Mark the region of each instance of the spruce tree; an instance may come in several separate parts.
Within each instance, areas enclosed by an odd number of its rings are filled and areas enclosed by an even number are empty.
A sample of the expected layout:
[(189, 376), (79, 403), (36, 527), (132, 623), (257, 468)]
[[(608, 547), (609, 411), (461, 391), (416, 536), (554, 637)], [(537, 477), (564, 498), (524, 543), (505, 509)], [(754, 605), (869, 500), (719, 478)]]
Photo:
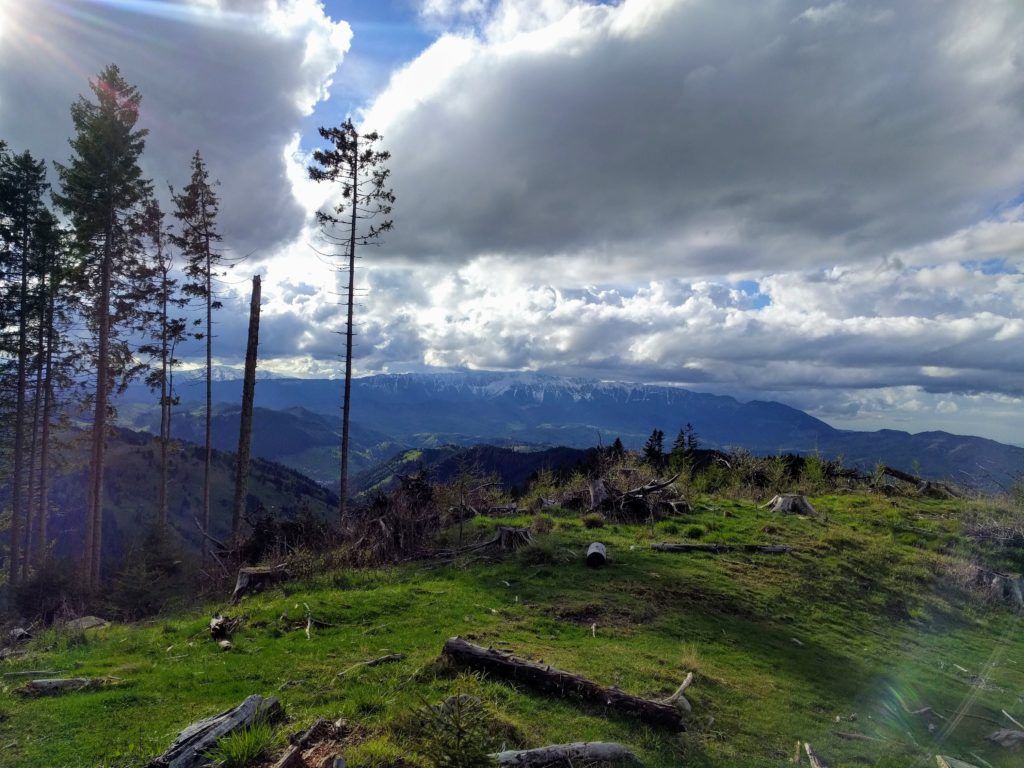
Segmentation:
[(643, 448), (643, 456), (645, 461), (652, 466), (660, 470), (664, 463), (664, 432), (659, 429), (654, 429), (648, 439)]
[(341, 185), (341, 201), (330, 209), (316, 212), (323, 238), (333, 248), (337, 248), (338, 270), (347, 274), (345, 370), (340, 467), (339, 516), (344, 524), (347, 518), (349, 437), (354, 326), (355, 286), (355, 264), (357, 247), (374, 242), (394, 225), (390, 217), (395, 196), (387, 185), (390, 173), (386, 165), (391, 153), (374, 148), (380, 137), (376, 132), (360, 134), (350, 118), (337, 127), (319, 129), (320, 136), (330, 143), (330, 148), (315, 150), (314, 165), (309, 168), (309, 178), (319, 182), (335, 182)]
[(183, 286), (184, 295), (200, 300), (205, 308), (205, 324), (202, 319), (194, 322), (203, 329), (194, 334), (196, 339), (205, 340), (206, 372), (205, 449), (202, 524), (203, 536), (202, 549), (203, 561), (207, 561), (209, 548), (212, 447), (212, 313), (223, 305), (216, 299), (214, 284), (218, 268), (226, 261), (218, 246), (222, 238), (217, 229), (219, 202), (211, 184), (206, 166), (200, 154), (197, 150), (191, 162), (191, 180), (180, 194), (174, 194), (175, 215), (181, 230), (170, 237), (184, 257), (186, 281)]
[(17, 329), (13, 352), (15, 369), (13, 422), (13, 469), (11, 479), (12, 512), (10, 529), (9, 582), (14, 587), (25, 572), (22, 560), (27, 554), (24, 536), (28, 529), (30, 501), (29, 475), (31, 471), (26, 441), (29, 427), (28, 388), (29, 368), (33, 351), (30, 345), (30, 323), (34, 316), (35, 290), (33, 271), (39, 220), (46, 212), (43, 196), (48, 188), (44, 162), (35, 160), (28, 151), (15, 155), (6, 155), (0, 168), (0, 197), (4, 205), (3, 217), (7, 234), (7, 284), (12, 292), (12, 319)]
[(137, 128), (141, 101), (139, 90), (124, 79), (116, 65), (109, 65), (90, 85), (93, 98), (81, 97), (70, 108), (76, 134), (71, 139), (72, 156), (66, 164), (56, 164), (61, 190), (53, 197), (71, 221), (75, 248), (81, 260), (82, 273), (80, 282), (91, 339), (88, 352), (95, 369), (83, 565), (86, 586), (94, 590), (100, 585), (105, 457), (111, 393), (141, 371), (130, 344), (130, 334), (139, 328), (145, 298), (151, 293), (151, 279), (139, 240), (141, 208), (151, 196), (151, 183), (144, 178), (139, 163), (148, 131)]
[(178, 280), (171, 276), (175, 266), (164, 215), (157, 201), (152, 199), (145, 207), (142, 224), (145, 238), (151, 250), (152, 268), (155, 274), (156, 292), (154, 298), (149, 341), (140, 348), (140, 352), (153, 360), (145, 380), (151, 389), (159, 392), (160, 414), (160, 475), (157, 508), (157, 528), (162, 536), (167, 526), (168, 494), (168, 466), (171, 435), (172, 407), (179, 402), (173, 391), (173, 369), (179, 362), (175, 356), (177, 347), (187, 337), (187, 322), (178, 312), (188, 301), (178, 293)]

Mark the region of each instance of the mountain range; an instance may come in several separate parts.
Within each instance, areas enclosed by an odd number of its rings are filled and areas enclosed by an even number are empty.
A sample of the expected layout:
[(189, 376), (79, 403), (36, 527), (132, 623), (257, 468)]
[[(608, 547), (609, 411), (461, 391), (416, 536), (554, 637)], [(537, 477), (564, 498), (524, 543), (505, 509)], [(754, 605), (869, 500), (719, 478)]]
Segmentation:
[[(895, 430), (866, 432), (838, 429), (800, 410), (773, 401), (742, 402), (732, 397), (695, 392), (679, 387), (566, 378), (531, 373), (461, 372), (421, 374), (385, 374), (356, 378), (353, 383), (353, 472), (367, 471), (391, 457), (412, 449), (491, 444), (523, 450), (556, 447), (587, 448), (620, 438), (627, 448), (639, 448), (653, 429), (663, 429), (668, 444), (683, 424), (693, 424), (702, 446), (724, 449), (744, 448), (759, 454), (818, 452), (827, 457), (842, 457), (847, 464), (870, 470), (878, 462), (929, 477), (989, 488), (1007, 484), (1024, 470), (1024, 449), (983, 438), (936, 431), (913, 434)], [(265, 378), (257, 384), (253, 455), (286, 464), (325, 484), (336, 481), (342, 381), (323, 379)], [(214, 446), (230, 451), (237, 441), (241, 380), (222, 377), (212, 383), (215, 403)], [(201, 385), (188, 382), (177, 389), (182, 401), (174, 420), (175, 436), (198, 442), (202, 436)], [(132, 386), (119, 404), (123, 425), (153, 431), (157, 412), (152, 395), (143, 386)]]

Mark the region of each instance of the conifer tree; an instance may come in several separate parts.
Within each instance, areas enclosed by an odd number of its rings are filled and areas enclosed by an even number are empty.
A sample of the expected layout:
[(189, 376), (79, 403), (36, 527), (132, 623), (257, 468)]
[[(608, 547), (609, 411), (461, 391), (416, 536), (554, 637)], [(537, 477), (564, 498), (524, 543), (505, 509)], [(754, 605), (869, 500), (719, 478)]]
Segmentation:
[(30, 361), (30, 321), (33, 316), (34, 299), (33, 260), (36, 249), (35, 238), (40, 217), (46, 212), (43, 196), (48, 188), (44, 162), (35, 160), (28, 151), (15, 155), (6, 155), (0, 168), (0, 197), (4, 205), (3, 217), (7, 234), (8, 287), (14, 292), (11, 307), (17, 329), (13, 352), (16, 367), (13, 419), (13, 468), (11, 480), (12, 513), (10, 526), (9, 583), (14, 587), (24, 572), (22, 560), (27, 554), (23, 538), (28, 526), (30, 503), (28, 496), (30, 467), (26, 442), (28, 434), (28, 381)]
[(341, 184), (341, 200), (332, 209), (317, 211), (317, 217), (325, 241), (339, 251), (335, 254), (339, 259), (338, 269), (348, 275), (345, 330), (345, 370), (340, 467), (339, 515), (343, 523), (347, 517), (349, 437), (355, 301), (355, 264), (357, 247), (376, 242), (381, 234), (391, 229), (394, 222), (389, 218), (396, 197), (387, 185), (390, 173), (386, 165), (391, 153), (374, 148), (380, 137), (376, 132), (360, 134), (350, 118), (337, 127), (319, 129), (320, 136), (330, 143), (330, 148), (314, 151), (314, 165), (309, 168), (310, 179), (320, 182), (335, 182)]
[(661, 468), (664, 463), (664, 432), (659, 429), (654, 429), (648, 439), (643, 448), (643, 456), (645, 461), (652, 466), (656, 468)]
[(173, 256), (168, 240), (168, 231), (164, 222), (165, 216), (156, 200), (152, 200), (146, 205), (142, 224), (145, 237), (151, 249), (152, 267), (155, 274), (156, 291), (153, 302), (154, 308), (149, 342), (140, 347), (140, 353), (150, 356), (154, 362), (147, 375), (146, 382), (151, 389), (159, 392), (160, 414), (160, 475), (157, 511), (157, 527), (162, 534), (167, 524), (168, 496), (168, 464), (171, 435), (171, 421), (173, 406), (179, 402), (173, 390), (173, 369), (179, 362), (175, 356), (177, 347), (187, 337), (187, 324), (185, 318), (176, 314), (188, 301), (178, 293), (178, 280), (171, 276), (174, 266)]
[(196, 339), (205, 340), (206, 372), (205, 449), (202, 524), (203, 533), (202, 552), (204, 563), (207, 559), (209, 548), (212, 445), (212, 313), (223, 305), (215, 297), (214, 281), (216, 270), (226, 261), (218, 246), (222, 238), (217, 229), (217, 217), (219, 210), (219, 201), (210, 182), (208, 171), (200, 153), (196, 150), (191, 163), (192, 178), (181, 194), (174, 194), (175, 215), (181, 230), (170, 237), (184, 257), (186, 282), (183, 286), (184, 295), (200, 300), (204, 306), (205, 320), (194, 321), (202, 329), (194, 334)]
[(145, 297), (151, 292), (151, 279), (138, 238), (141, 209), (151, 195), (151, 184), (144, 178), (139, 163), (148, 131), (137, 128), (141, 99), (140, 92), (123, 78), (116, 64), (109, 66), (90, 84), (93, 98), (80, 97), (70, 108), (76, 135), (70, 140), (72, 155), (67, 164), (56, 164), (61, 190), (53, 197), (71, 221), (75, 248), (80, 256), (82, 269), (80, 285), (92, 340), (88, 350), (95, 371), (83, 566), (86, 586), (95, 590), (100, 584), (103, 516), (103, 483), (111, 391), (124, 385), (141, 370), (129, 342), (130, 333), (138, 329)]

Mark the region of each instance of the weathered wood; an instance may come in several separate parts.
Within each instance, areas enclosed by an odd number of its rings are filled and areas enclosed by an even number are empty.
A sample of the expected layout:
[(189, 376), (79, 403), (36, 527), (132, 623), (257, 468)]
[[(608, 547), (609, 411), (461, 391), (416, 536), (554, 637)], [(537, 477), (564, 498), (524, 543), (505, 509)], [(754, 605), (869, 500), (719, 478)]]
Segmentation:
[(652, 549), (657, 551), (679, 553), (702, 552), (715, 554), (734, 552), (770, 554), (787, 554), (792, 551), (792, 547), (785, 545), (733, 544), (723, 543), (676, 543), (664, 542), (650, 545)]
[(367, 667), (374, 667), (383, 664), (398, 662), (406, 658), (405, 654), (401, 653), (393, 653), (376, 658), (356, 663), (338, 673), (337, 677), (343, 677), (353, 670), (358, 668)]
[(605, 544), (598, 542), (594, 542), (589, 545), (586, 555), (586, 564), (590, 567), (600, 567), (605, 565), (607, 561), (607, 554)]
[(211, 618), (209, 625), (211, 637), (216, 640), (229, 640), (241, 622), (241, 618), (220, 615), (218, 614)]
[(275, 566), (266, 566), (244, 567), (239, 569), (235, 586), (232, 596), (232, 602), (236, 603), (245, 595), (257, 593), (288, 579), (290, 575), (282, 564)]
[(632, 695), (613, 687), (604, 687), (582, 676), (560, 670), (544, 664), (517, 657), (510, 653), (475, 645), (459, 637), (453, 637), (446, 641), (442, 653), (455, 663), (483, 671), (496, 676), (521, 682), (537, 690), (564, 697), (571, 697), (602, 705), (621, 713), (634, 716), (650, 724), (682, 729), (682, 715), (678, 707)]
[(947, 483), (936, 481), (930, 481), (915, 475), (904, 472), (888, 466), (882, 466), (882, 473), (899, 480), (914, 485), (919, 494), (933, 498), (947, 499), (952, 498), (964, 498), (964, 494)]
[(690, 671), (678, 689), (670, 696), (662, 700), (662, 703), (679, 707), (688, 713), (692, 712), (692, 706), (684, 694), (687, 689), (694, 682), (694, 674)]
[(499, 549), (507, 551), (514, 550), (532, 543), (532, 532), (529, 527), (519, 528), (504, 526), (499, 526), (496, 531), (495, 538), (493, 544)]
[(580, 742), (574, 743), (548, 746), (535, 749), (506, 751), (489, 756), (501, 768), (545, 768), (553, 766), (600, 763), (626, 762), (639, 765), (640, 762), (634, 753), (624, 746), (613, 742)]
[(809, 743), (805, 742), (804, 744), (804, 748), (811, 766), (811, 768), (829, 768), (824, 762), (815, 752)]
[(1024, 746), (1024, 731), (1011, 729), (1000, 729), (987, 736), (987, 740), (1007, 749), (1018, 749)]
[(148, 768), (199, 768), (207, 765), (209, 761), (205, 754), (216, 745), (218, 740), (237, 730), (248, 727), (260, 720), (274, 721), (280, 718), (283, 713), (277, 698), (264, 699), (261, 695), (250, 695), (238, 706), (190, 725), (181, 732), (165, 753), (150, 763)]
[(16, 694), (26, 697), (50, 696), (102, 688), (117, 684), (118, 679), (106, 677), (104, 678), (56, 678), (33, 680), (14, 690)]
[(936, 761), (938, 768), (977, 768), (977, 766), (948, 756), (936, 755)]
[(99, 617), (93, 616), (84, 616), (67, 622), (66, 627), (71, 630), (76, 631), (84, 631), (92, 629), (102, 629), (110, 626), (110, 622)]
[(240, 544), (241, 524), (246, 506), (250, 465), (251, 444), (260, 318), (261, 286), (261, 277), (255, 274), (252, 279), (252, 287), (248, 333), (244, 373), (238, 449), (236, 453), (235, 483), (232, 512), (232, 524), (231, 541), (232, 549), (237, 550)]
[(797, 494), (781, 494), (774, 497), (764, 507), (771, 507), (770, 512), (776, 512), (790, 514), (817, 515), (816, 511), (804, 495)]

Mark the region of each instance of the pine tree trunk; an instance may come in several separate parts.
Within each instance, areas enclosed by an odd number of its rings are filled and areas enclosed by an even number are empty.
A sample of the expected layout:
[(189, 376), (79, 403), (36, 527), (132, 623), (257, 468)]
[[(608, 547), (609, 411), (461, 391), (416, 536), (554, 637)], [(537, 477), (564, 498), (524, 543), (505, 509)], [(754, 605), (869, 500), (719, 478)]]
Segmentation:
[(25, 406), (27, 382), (27, 307), (28, 285), (28, 232), (23, 229), (21, 238), (21, 277), (19, 301), (18, 353), (16, 392), (14, 458), (12, 485), (12, 516), (10, 528), (9, 585), (14, 588), (19, 582), (22, 539), (22, 520), (25, 510), (24, 481)]
[(349, 276), (347, 307), (346, 345), (342, 440), (340, 464), (339, 520), (344, 524), (347, 516), (348, 488), (349, 431), (350, 421), (352, 370), (355, 267), (356, 227), (358, 212), (358, 173), (359, 167), (358, 136), (354, 134), (352, 177), (352, 201), (348, 272)]
[(207, 370), (206, 385), (205, 453), (204, 471), (203, 506), (203, 530), (202, 557), (204, 564), (208, 561), (209, 554), (210, 511), (212, 448), (212, 293), (211, 257), (209, 237), (206, 241), (206, 366)]
[(94, 418), (93, 423), (86, 533), (85, 541), (86, 555), (85, 559), (86, 583), (93, 591), (99, 587), (101, 565), (103, 502), (103, 484), (108, 403), (109, 367), (110, 309), (113, 250), (113, 224), (111, 220), (107, 226), (100, 280), (100, 294), (98, 306), (98, 352)]
[(53, 400), (52, 374), (53, 356), (53, 349), (55, 341), (54, 315), (55, 290), (52, 284), (47, 301), (46, 320), (45, 324), (47, 341), (44, 363), (42, 428), (40, 452), (38, 507), (36, 517), (37, 525), (35, 538), (36, 546), (33, 555), (34, 564), (38, 569), (45, 563), (48, 547), (49, 473), (50, 422), (52, 418)]
[(166, 534), (167, 516), (168, 456), (169, 428), (169, 410), (168, 373), (169, 361), (168, 346), (168, 276), (165, 270), (162, 275), (161, 294), (161, 386), (160, 409), (161, 418), (160, 429), (160, 484), (158, 496), (158, 527), (161, 538)]
[[(36, 459), (40, 436), (40, 417), (43, 371), (44, 341), (44, 331), (46, 304), (40, 299), (39, 308), (36, 359), (36, 371), (31, 424), (32, 428), (29, 453), (29, 461), (27, 473), (29, 485), (26, 500), (25, 531), (25, 543), (22, 560), (22, 578), (27, 581), (35, 547), (34, 538), (36, 523), (35, 519), (36, 479)], [(40, 298), (45, 294), (46, 284), (43, 276), (39, 288)]]
[(249, 473), (254, 398), (260, 315), (261, 279), (257, 274), (253, 279), (243, 390), (239, 442), (237, 454), (235, 491), (232, 518), (232, 548), (237, 551), (240, 541), (241, 518), (245, 508)]

